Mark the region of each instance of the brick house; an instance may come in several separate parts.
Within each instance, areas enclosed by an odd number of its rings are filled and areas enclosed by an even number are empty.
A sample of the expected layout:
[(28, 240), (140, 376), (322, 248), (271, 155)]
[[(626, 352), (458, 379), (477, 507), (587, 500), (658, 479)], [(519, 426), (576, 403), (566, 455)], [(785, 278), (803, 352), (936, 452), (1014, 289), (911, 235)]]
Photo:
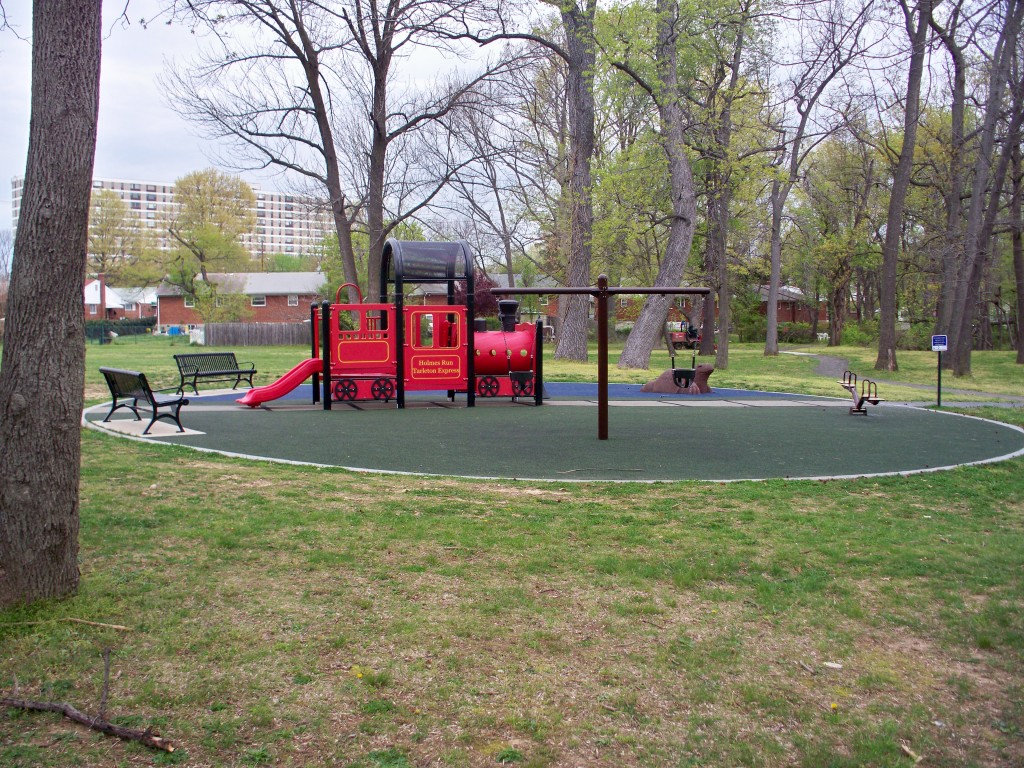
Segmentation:
[[(322, 290), (325, 284), (325, 275), (320, 272), (274, 272), (270, 273), (212, 273), (208, 276), (220, 293), (247, 296), (250, 312), (246, 320), (250, 322), (277, 323), (303, 322), (309, 319), (311, 304), (323, 298)], [(196, 311), (194, 304), (185, 297), (179, 288), (165, 283), (157, 291), (157, 329), (163, 333), (170, 327), (189, 329), (203, 325), (204, 321)]]
[(84, 315), (86, 320), (104, 320), (111, 321), (154, 317), (157, 313), (157, 290), (153, 288), (144, 288), (132, 287), (126, 288), (106, 286), (101, 278), (86, 281), (83, 298), (84, 302)]
[[(780, 286), (778, 295), (777, 316), (779, 322), (796, 322), (810, 324), (814, 322), (814, 308), (809, 304), (805, 295), (800, 289), (792, 286)], [(758, 286), (758, 292), (761, 298), (760, 314), (767, 314), (767, 305), (769, 290), (768, 286)], [(826, 302), (819, 302), (817, 313), (817, 319), (819, 323), (828, 323), (828, 312)]]
[[(778, 322), (795, 322), (812, 324), (814, 311), (813, 307), (808, 305), (806, 298), (800, 289), (790, 286), (779, 286), (778, 305)], [(626, 321), (635, 319), (643, 303), (643, 298), (625, 295), (615, 297), (615, 321)], [(682, 304), (674, 303), (670, 309), (668, 319), (673, 322), (683, 319), (683, 315), (691, 317), (692, 321), (699, 324), (700, 317), (692, 317), (693, 308), (690, 298), (682, 298)], [(758, 286), (757, 290), (761, 300), (759, 311), (763, 315), (767, 314), (768, 286)], [(820, 302), (818, 308), (818, 322), (828, 323), (827, 308), (825, 302)], [(718, 310), (716, 301), (715, 315), (717, 318)]]
[[(617, 295), (611, 298), (614, 303), (614, 321), (619, 322), (628, 322), (635, 321), (643, 306), (646, 296)], [(691, 317), (694, 311), (691, 299), (687, 296), (676, 297), (669, 308), (668, 321), (673, 323)], [(559, 297), (551, 297), (553, 301)], [(699, 318), (692, 319), (699, 322)]]

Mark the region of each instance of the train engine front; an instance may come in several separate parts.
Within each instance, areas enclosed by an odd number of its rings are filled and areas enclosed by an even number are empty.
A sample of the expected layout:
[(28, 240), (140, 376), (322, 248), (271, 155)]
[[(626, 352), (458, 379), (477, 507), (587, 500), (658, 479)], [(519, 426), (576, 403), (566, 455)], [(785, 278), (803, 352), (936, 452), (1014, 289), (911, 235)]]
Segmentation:
[(495, 331), (477, 330), (474, 334), (474, 372), (476, 380), (476, 395), (480, 397), (537, 397), (542, 394), (541, 356), (542, 352), (539, 324), (516, 323), (519, 301), (507, 299), (498, 301), (501, 330)]

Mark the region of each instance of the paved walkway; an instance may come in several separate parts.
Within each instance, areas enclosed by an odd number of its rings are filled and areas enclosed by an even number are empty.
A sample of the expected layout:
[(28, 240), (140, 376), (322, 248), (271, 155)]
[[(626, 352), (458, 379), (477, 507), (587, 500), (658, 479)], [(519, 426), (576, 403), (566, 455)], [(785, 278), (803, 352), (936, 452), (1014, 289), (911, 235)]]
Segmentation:
[[(964, 407), (985, 405), (1001, 407), (1024, 407), (1024, 395), (1018, 396), (948, 387), (943, 386), (944, 405)], [(849, 368), (849, 360), (843, 357), (792, 350), (779, 350), (784, 354), (817, 358), (818, 362), (815, 373), (838, 381)], [(872, 379), (881, 385), (885, 384), (929, 392), (932, 396), (927, 399), (933, 402), (936, 388), (932, 385), (896, 381), (879, 378), (874, 374)], [(980, 398), (993, 399), (998, 402), (984, 402), (976, 399), (954, 402), (948, 401), (947, 395), (971, 398)]]

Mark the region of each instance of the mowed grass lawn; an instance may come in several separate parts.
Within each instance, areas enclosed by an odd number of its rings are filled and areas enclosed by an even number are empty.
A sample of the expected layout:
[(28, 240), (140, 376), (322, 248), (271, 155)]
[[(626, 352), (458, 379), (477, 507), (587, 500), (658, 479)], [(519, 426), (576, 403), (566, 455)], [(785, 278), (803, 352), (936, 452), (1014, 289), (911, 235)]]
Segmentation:
[[(0, 675), (7, 695), (69, 703), (96, 714), (103, 694), (103, 651), (111, 649), (107, 717), (135, 728), (155, 727), (178, 748), (168, 755), (99, 735), (51, 715), (5, 710), (0, 715), (0, 766), (194, 765), (199, 766), (914, 766), (1010, 766), (1024, 764), (1024, 460), (905, 478), (823, 482), (604, 484), (493, 482), (377, 475), (249, 462), (109, 437), (87, 429), (83, 434), (81, 589), (73, 599), (0, 613)], [(836, 384), (812, 376), (813, 360), (791, 356), (765, 361), (756, 347), (738, 347), (711, 383), (836, 395)], [(89, 348), (87, 390), (91, 402), (103, 398), (99, 365), (140, 368), (166, 387), (177, 382), (168, 339)], [(975, 355), (974, 390), (1024, 393), (1011, 353)], [(235, 350), (272, 379), (306, 356), (303, 349)], [(900, 357), (908, 381), (926, 383), (929, 353)], [(976, 413), (1024, 426), (1024, 411), (987, 408)], [(560, 364), (550, 364), (552, 378), (594, 376)], [(495, 435), (470, 435), (484, 450), (497, 452)], [(697, 451), (708, 435), (686, 435), (685, 446)], [(613, 378), (645, 380), (652, 375), (613, 372)], [(77, 624), (71, 618), (129, 628)]]

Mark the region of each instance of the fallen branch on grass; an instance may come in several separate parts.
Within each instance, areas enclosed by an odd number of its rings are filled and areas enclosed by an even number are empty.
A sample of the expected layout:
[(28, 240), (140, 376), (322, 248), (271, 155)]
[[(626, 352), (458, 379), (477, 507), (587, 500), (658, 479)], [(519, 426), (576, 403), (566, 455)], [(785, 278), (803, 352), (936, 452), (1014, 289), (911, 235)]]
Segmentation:
[(122, 631), (132, 631), (130, 627), (121, 625), (104, 623), (71, 617), (62, 617), (53, 619), (33, 621), (9, 622), (5, 622), (2, 626), (24, 626), (39, 625), (60, 622), (66, 622), (77, 623), (95, 627), (106, 628)]
[(46, 702), (7, 698), (1, 698), (0, 705), (25, 710), (54, 712), (59, 713), (71, 720), (94, 730), (123, 739), (137, 742), (154, 749), (165, 751), (169, 753), (174, 751), (173, 745), (148, 727), (145, 731), (119, 726), (99, 718), (88, 716), (67, 703), (59, 702)]
[(901, 750), (905, 755), (914, 761), (914, 766), (921, 762), (924, 758), (916, 753), (909, 747), (904, 743), (900, 743)]

